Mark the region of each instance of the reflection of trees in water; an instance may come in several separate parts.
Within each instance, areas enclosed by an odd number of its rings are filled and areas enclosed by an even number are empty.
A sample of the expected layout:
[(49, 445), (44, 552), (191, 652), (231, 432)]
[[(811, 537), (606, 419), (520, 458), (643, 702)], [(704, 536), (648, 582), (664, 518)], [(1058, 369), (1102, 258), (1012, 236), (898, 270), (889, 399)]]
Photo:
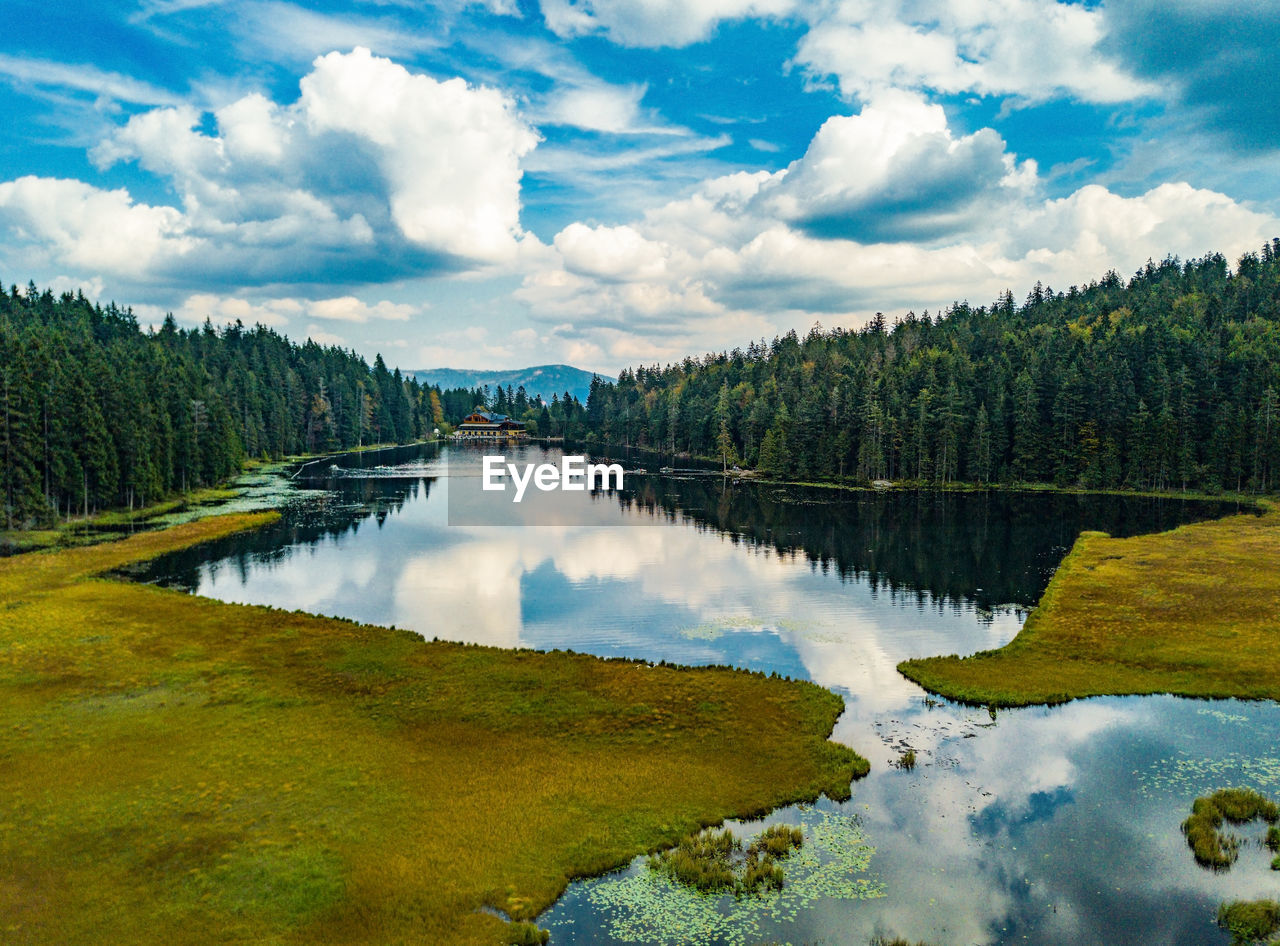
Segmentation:
[(302, 484), (308, 488), (326, 490), (323, 494), (305, 502), (283, 507), (280, 521), (261, 529), (235, 535), (195, 548), (179, 551), (139, 565), (132, 575), (143, 580), (160, 580), (163, 584), (193, 592), (200, 586), (200, 567), (209, 562), (236, 569), (242, 581), (246, 581), (252, 566), (287, 560), (299, 546), (317, 546), (322, 541), (356, 533), (369, 524), (380, 529), (391, 515), (399, 512), (407, 503), (427, 500), (435, 478), (358, 477), (330, 476), (322, 480), (311, 479)]
[[(726, 480), (718, 476), (663, 477), (630, 473), (627, 492), (613, 494), (625, 510), (674, 523), (683, 522), (788, 556), (802, 556), (815, 568), (849, 581), (866, 581), (874, 591), (950, 604), (973, 603), (985, 611), (1005, 604), (1031, 606), (1039, 599), (1053, 570), (1081, 531), (1092, 528), (1120, 536), (1160, 530), (1234, 510), (1226, 503), (1196, 503), (1148, 497), (1005, 492), (851, 491)], [(137, 576), (194, 591), (199, 585), (199, 567), (212, 560), (237, 569), (244, 580), (251, 566), (287, 559), (295, 548), (354, 533), (371, 523), (379, 528), (408, 502), (427, 500), (436, 477), (378, 474), (440, 456), (437, 445), (425, 445), (337, 457), (309, 465), (296, 482), (324, 494), (283, 510), (281, 521), (269, 527), (163, 557), (139, 568)], [(619, 457), (633, 467), (638, 457)]]
[(1221, 503), (1198, 503), (1143, 497), (997, 492), (892, 491), (883, 493), (794, 487), (702, 477), (678, 479), (636, 476), (635, 485), (620, 501), (640, 514), (659, 516), (673, 522), (684, 519), (786, 555), (802, 555), (816, 568), (833, 571), (843, 580), (866, 580), (874, 590), (886, 590), (895, 595), (915, 593), (923, 604), (926, 593), (938, 601), (972, 602), (984, 610), (1007, 604), (1031, 606), (1039, 599), (1054, 569), (1081, 531), (1095, 529), (1121, 536), (1168, 529), (1182, 523), (1212, 517), (1235, 508)]

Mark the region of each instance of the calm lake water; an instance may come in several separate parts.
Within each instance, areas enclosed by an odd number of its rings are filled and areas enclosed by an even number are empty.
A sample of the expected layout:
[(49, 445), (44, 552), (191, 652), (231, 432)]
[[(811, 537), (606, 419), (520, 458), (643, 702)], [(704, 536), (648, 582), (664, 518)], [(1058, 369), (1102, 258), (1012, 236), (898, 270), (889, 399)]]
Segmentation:
[[(1280, 882), (1253, 826), (1235, 868), (1217, 875), (1196, 867), (1178, 828), (1196, 794), (1235, 783), (1280, 793), (1280, 706), (1156, 697), (1093, 699), (1056, 707), (989, 712), (933, 700), (894, 670), (902, 658), (998, 647), (1012, 638), (1079, 530), (1135, 534), (1234, 511), (1234, 507), (1148, 499), (1017, 494), (860, 493), (728, 482), (706, 472), (629, 476), (627, 496), (575, 493), (581, 524), (522, 528), (448, 525), (478, 471), (475, 451), (427, 446), (327, 460), (299, 470), (279, 525), (156, 561), (141, 577), (223, 600), (275, 605), (414, 629), (428, 637), (698, 664), (723, 663), (810, 679), (843, 695), (848, 706), (833, 735), (873, 761), (872, 775), (854, 784), (852, 801), (782, 809), (763, 821), (732, 825), (745, 836), (774, 821), (803, 825), (807, 839), (781, 893), (758, 899), (701, 898), (660, 881), (638, 860), (622, 872), (575, 884), (539, 924), (552, 930), (552, 943), (865, 944), (877, 933), (937, 944), (1227, 943), (1213, 919), (1222, 899), (1280, 897)], [(520, 452), (531, 461), (556, 460), (559, 453), (531, 445)], [(891, 766), (906, 747), (917, 752), (914, 772)]]

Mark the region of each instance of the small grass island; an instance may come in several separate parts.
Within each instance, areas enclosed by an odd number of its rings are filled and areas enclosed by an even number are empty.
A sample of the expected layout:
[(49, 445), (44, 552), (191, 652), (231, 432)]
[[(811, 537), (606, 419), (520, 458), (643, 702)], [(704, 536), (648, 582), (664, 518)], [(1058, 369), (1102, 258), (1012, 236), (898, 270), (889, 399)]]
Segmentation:
[(414, 633), (268, 608), (228, 604), (102, 576), (128, 564), (271, 522), (276, 513), (213, 517), (100, 545), (13, 556), (0, 562), (0, 938), (9, 943), (400, 943), (499, 944), (540, 939), (534, 921), (574, 877), (596, 874), (667, 846), (703, 826), (826, 795), (847, 798), (851, 780), (866, 773), (867, 761), (827, 738), (843, 705), (839, 697), (815, 685), (724, 668), (676, 668), (562, 652), (541, 653), (426, 641)]

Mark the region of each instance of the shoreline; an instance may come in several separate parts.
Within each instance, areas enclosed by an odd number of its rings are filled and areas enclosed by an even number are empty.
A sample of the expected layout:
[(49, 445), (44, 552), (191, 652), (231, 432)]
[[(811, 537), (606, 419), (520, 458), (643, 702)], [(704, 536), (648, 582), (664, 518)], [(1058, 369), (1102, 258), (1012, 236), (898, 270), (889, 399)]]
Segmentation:
[(1260, 514), (1245, 513), (1184, 525), (1168, 531), (1118, 539), (1101, 532), (1083, 532), (1059, 566), (1041, 598), (1014, 639), (1001, 648), (969, 654), (916, 658), (898, 663), (899, 672), (931, 693), (965, 704), (1000, 706), (1052, 705), (1086, 697), (1167, 694), (1186, 698), (1280, 700), (1280, 642), (1274, 633), (1280, 589), (1280, 507), (1264, 499)]
[[(864, 757), (829, 738), (845, 703), (818, 684), (725, 667), (681, 667), (553, 650), (507, 649), (429, 640), (415, 632), (269, 607), (233, 604), (109, 577), (128, 563), (275, 522), (278, 512), (214, 516), (104, 544), (0, 560), (0, 591), (12, 602), (0, 618), (0, 748), (13, 762), (0, 777), (0, 788), (27, 812), (0, 844), (11, 870), (8, 892), (25, 904), (23, 928), (37, 940), (84, 944), (155, 938), (209, 943), (237, 939), (498, 944), (556, 903), (571, 881), (606, 873), (713, 823), (754, 817), (823, 795), (840, 801), (870, 768)], [(484, 906), (502, 909), (517, 926), (477, 911)]]
[[(1164, 498), (1190, 501), (1231, 502), (1257, 507), (1270, 498), (1280, 500), (1280, 492), (1253, 493), (1224, 490), (1217, 492), (1201, 490), (1148, 490), (1113, 487), (1062, 486), (1046, 482), (993, 482), (981, 483), (958, 481), (943, 483), (905, 479), (886, 481), (887, 486), (849, 480), (810, 480), (769, 477), (752, 469), (743, 469), (723, 471), (717, 467), (699, 471), (711, 475), (719, 475), (737, 482), (748, 482), (779, 486), (794, 486), (868, 493), (902, 492), (970, 493), (987, 492), (1040, 492), (1064, 495)], [(590, 449), (634, 451), (674, 461), (684, 460), (715, 465), (719, 463), (717, 458), (685, 453), (675, 454), (643, 446), (578, 440), (573, 443)]]
[(171, 495), (131, 510), (123, 507), (100, 510), (88, 516), (74, 516), (44, 528), (0, 530), (0, 559), (42, 550), (91, 546), (143, 529), (154, 528), (153, 520), (194, 510), (203, 510), (203, 515), (217, 515), (221, 507), (245, 494), (246, 487), (241, 481), (250, 476), (279, 473), (293, 464), (306, 464), (340, 456), (369, 453), (442, 442), (444, 438), (399, 444), (380, 444), (324, 453), (292, 455), (278, 459), (247, 459), (240, 472), (224, 482)]

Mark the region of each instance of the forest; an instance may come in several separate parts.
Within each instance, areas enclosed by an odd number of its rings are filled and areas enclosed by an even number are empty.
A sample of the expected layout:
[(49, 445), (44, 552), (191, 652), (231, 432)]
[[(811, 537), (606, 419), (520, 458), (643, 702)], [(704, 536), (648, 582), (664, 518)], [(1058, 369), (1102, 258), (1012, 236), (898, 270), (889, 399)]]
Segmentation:
[(891, 324), (880, 313), (860, 331), (813, 329), (674, 364), (625, 370), (613, 385), (595, 380), (586, 408), (594, 438), (751, 467), (768, 476), (801, 480), (912, 481), (922, 484), (1047, 483), (1088, 488), (1265, 492), (1280, 487), (1280, 251), (1279, 238), (1240, 258), (1233, 271), (1220, 253), (1189, 261), (1150, 262), (1126, 281), (1113, 271), (1088, 285), (1059, 292), (1037, 283), (1020, 306), (1009, 290), (984, 307), (958, 302), (936, 316), (909, 314)]
[(352, 351), (308, 341), (300, 345), (264, 326), (179, 327), (170, 315), (160, 326), (143, 330), (131, 309), (93, 303), (80, 293), (57, 296), (30, 283), (25, 290), (0, 288), (0, 491), (5, 529), (26, 528), (111, 507), (134, 508), (173, 494), (221, 482), (240, 471), (247, 459), (267, 459), (423, 439), (450, 427), (480, 403), (514, 415), (542, 434), (572, 434), (584, 424), (585, 408), (570, 396), (543, 406), (517, 391), (425, 388), (376, 357), (372, 366)]
[(752, 468), (766, 475), (799, 480), (906, 481), (928, 484), (1048, 483), (1089, 488), (1267, 492), (1280, 486), (1280, 238), (1240, 258), (1233, 271), (1223, 255), (1149, 263), (1126, 281), (1114, 272), (1063, 293), (1037, 283), (1020, 306), (1009, 290), (985, 307), (958, 302), (936, 316), (908, 314), (890, 324), (880, 313), (862, 330), (812, 330), (672, 364), (623, 370), (615, 384), (595, 379), (585, 407), (568, 392), (547, 404), (518, 390), (426, 387), (376, 357), (372, 366), (352, 350), (291, 340), (264, 326), (179, 327), (172, 317), (145, 329), (130, 309), (90, 302), (83, 294), (0, 287), (0, 480), (5, 528), (23, 528), (107, 508), (140, 506), (175, 493), (225, 481), (247, 461), (411, 441), (445, 433), (477, 405), (513, 415), (533, 434), (637, 446)]

